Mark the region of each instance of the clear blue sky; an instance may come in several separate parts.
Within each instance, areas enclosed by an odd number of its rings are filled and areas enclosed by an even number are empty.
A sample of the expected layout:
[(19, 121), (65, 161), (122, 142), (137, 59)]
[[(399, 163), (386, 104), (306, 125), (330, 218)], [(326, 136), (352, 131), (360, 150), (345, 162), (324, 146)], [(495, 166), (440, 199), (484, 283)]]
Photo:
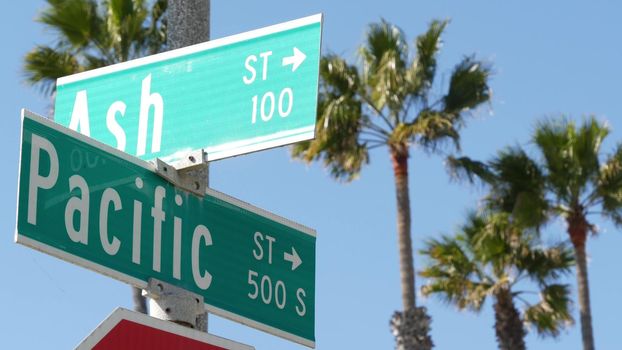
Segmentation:
[[(621, 5), (614, 1), (524, 1), (518, 2), (474, 1), (254, 1), (212, 0), (212, 38), (217, 38), (320, 12), (324, 12), (323, 53), (336, 52), (352, 60), (368, 23), (384, 18), (402, 27), (411, 42), (433, 18), (450, 18), (439, 63), (439, 82), (446, 82), (453, 65), (465, 55), (474, 54), (494, 65), (492, 104), (470, 120), (462, 135), (464, 154), (485, 159), (506, 144), (525, 144), (537, 118), (563, 113), (578, 118), (589, 113), (609, 122), (613, 130), (605, 150), (622, 140), (622, 87)], [(387, 323), (394, 310), (401, 308), (395, 226), (395, 207), (393, 179), (386, 149), (375, 150), (360, 179), (348, 185), (336, 184), (319, 165), (307, 166), (289, 158), (287, 147), (216, 162), (211, 168), (212, 187), (318, 230), (317, 263), (316, 337), (318, 349), (392, 349), (395, 345)], [(4, 169), (1, 173), (0, 234), (0, 298), (5, 316), (0, 320), (3, 349), (71, 349), (117, 306), (131, 307), (129, 286), (13, 243), (19, 143), (19, 109), (25, 107), (45, 115), (49, 101), (24, 83), (20, 64), (25, 53), (37, 43), (44, 43), (52, 37), (33, 21), (44, 1), (19, 1), (7, 6), (0, 27), (5, 34), (0, 89), (3, 115), (0, 142), (4, 157)], [(450, 232), (463, 221), (466, 210), (475, 205), (481, 191), (449, 181), (441, 158), (414, 152), (410, 162), (414, 249), (420, 249), (423, 238)], [(622, 248), (622, 232), (599, 220), (601, 234), (588, 242), (589, 268), (596, 344), (599, 349), (619, 349), (622, 284), (618, 251)], [(419, 301), (430, 309), (435, 349), (496, 349), (490, 303), (479, 315), (461, 312), (432, 298)], [(270, 350), (304, 348), (288, 341), (212, 316), (209, 330), (214, 334)], [(580, 349), (580, 333), (578, 324), (555, 340), (526, 337), (529, 349)], [(547, 239), (565, 239), (563, 222), (555, 222), (547, 228)], [(420, 267), (423, 260), (417, 255), (415, 264)]]

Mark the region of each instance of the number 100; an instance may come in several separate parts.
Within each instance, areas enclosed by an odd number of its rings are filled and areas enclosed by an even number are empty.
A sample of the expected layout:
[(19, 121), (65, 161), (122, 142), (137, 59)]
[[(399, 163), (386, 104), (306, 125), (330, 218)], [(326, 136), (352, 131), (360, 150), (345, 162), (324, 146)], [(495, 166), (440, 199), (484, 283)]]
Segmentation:
[[(259, 104), (259, 112), (261, 119), (265, 122), (269, 121), (273, 117), (275, 110), (275, 95), (272, 91), (268, 91), (263, 95)], [(278, 104), (278, 113), (282, 118), (286, 117), (291, 113), (293, 105), (293, 92), (291, 88), (285, 88), (279, 93)], [(252, 99), (253, 106), (252, 111), (252, 123), (255, 124), (257, 120), (258, 108), (258, 95), (254, 95)], [(287, 98), (286, 109), (284, 103)]]

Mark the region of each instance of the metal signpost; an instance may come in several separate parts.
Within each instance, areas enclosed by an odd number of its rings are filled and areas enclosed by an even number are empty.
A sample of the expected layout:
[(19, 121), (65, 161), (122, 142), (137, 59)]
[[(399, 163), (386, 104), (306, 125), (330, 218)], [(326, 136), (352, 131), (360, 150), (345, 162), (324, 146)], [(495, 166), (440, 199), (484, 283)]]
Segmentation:
[(159, 158), (172, 163), (184, 156), (191, 150), (204, 149), (209, 161), (288, 144), (313, 138), (315, 129), (322, 18), (320, 14), (248, 32), (57, 79), (54, 121), (144, 160)]
[(315, 344), (314, 322), (315, 298), (315, 231), (210, 189), (201, 196), (182, 190), (157, 174), (155, 166), (24, 110), (22, 114), (22, 129), (16, 241), (65, 260), (96, 271), (143, 289), (154, 279), (182, 288), (203, 298), (208, 311), (311, 347)]
[(169, 322), (157, 319), (146, 315), (121, 308), (118, 308), (110, 315), (87, 337), (79, 344), (76, 350), (255, 350), (252, 346), (242, 344)]

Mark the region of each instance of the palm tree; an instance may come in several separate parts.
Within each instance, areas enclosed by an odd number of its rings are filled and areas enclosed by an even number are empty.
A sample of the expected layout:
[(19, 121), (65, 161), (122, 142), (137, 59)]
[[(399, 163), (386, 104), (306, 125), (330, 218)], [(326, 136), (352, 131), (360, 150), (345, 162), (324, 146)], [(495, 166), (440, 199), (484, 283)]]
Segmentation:
[[(562, 328), (573, 322), (569, 310), (569, 285), (556, 283), (559, 276), (568, 273), (573, 262), (572, 253), (565, 244), (558, 244), (549, 248), (540, 247), (537, 230), (521, 228), (510, 214), (501, 212), (489, 212), (482, 214), (472, 213), (456, 235), (429, 240), (421, 253), (429, 258), (430, 263), (419, 275), (429, 279), (429, 283), (421, 288), (424, 295), (436, 294), (460, 309), (480, 311), (488, 296), (494, 300), (495, 329), (498, 346), (500, 350), (524, 350), (526, 330), (524, 324), (534, 327), (540, 335), (557, 336)], [(539, 300), (533, 302), (527, 299), (533, 291), (523, 290), (530, 285), (537, 289)], [(526, 306), (521, 313), (516, 306), (517, 300)]]
[(38, 45), (25, 56), (24, 69), (27, 82), (40, 87), (43, 93), (54, 94), (56, 78), (121, 62), (164, 51), (166, 42), (166, 21), (163, 15), (167, 6), (167, 0), (148, 1), (144, 0), (47, 0), (48, 4), (36, 19), (57, 35), (56, 42), (52, 45)]
[(315, 140), (298, 144), (293, 147), (293, 156), (308, 162), (321, 159), (337, 180), (350, 181), (358, 176), (363, 165), (369, 162), (369, 149), (387, 145), (392, 162), (397, 196), (397, 224), (403, 308), (404, 313), (396, 312), (392, 322), (399, 349), (431, 348), (431, 341), (427, 335), (403, 337), (418, 325), (426, 333), (428, 319), (423, 308), (416, 308), (414, 272), (411, 237), (411, 217), (408, 184), (408, 160), (411, 146), (418, 146), (427, 151), (435, 151), (448, 140), (459, 147), (459, 129), (471, 111), (490, 99), (489, 81), (490, 68), (472, 57), (466, 57), (455, 66), (451, 75), (447, 93), (438, 97), (431, 92), (437, 68), (437, 57), (441, 44), (441, 35), (447, 25), (447, 21), (432, 21), (427, 31), (416, 39), (414, 56), (410, 51), (403, 32), (396, 26), (383, 20), (369, 26), (366, 41), (359, 50), (360, 65), (351, 65), (335, 54), (322, 57), (320, 64), (320, 89)]
[(596, 233), (596, 227), (592, 222), (593, 213), (612, 220), (617, 227), (622, 227), (622, 144), (618, 145), (611, 155), (606, 156), (601, 153), (601, 146), (609, 131), (608, 126), (592, 117), (586, 118), (580, 126), (564, 117), (547, 119), (538, 123), (532, 138), (539, 156), (535, 161), (521, 147), (509, 148), (487, 164), (465, 158), (453, 159), (450, 163), (455, 170), (471, 179), (477, 177), (492, 185), (496, 194), (491, 200), (501, 206), (539, 225), (558, 217), (566, 221), (568, 238), (573, 245), (575, 256), (583, 349), (593, 350), (594, 346), (586, 254), (586, 245), (589, 233)]
[[(24, 56), (24, 70), (27, 82), (40, 88), (44, 94), (54, 97), (56, 79), (60, 77), (121, 62), (166, 50), (166, 20), (163, 16), (167, 6), (167, 0), (148, 1), (144, 0), (107, 0), (100, 2), (93, 0), (47, 0), (48, 5), (40, 14), (37, 20), (58, 35), (54, 45), (38, 45)], [(146, 302), (138, 288), (133, 288), (133, 298), (136, 310), (146, 314)]]

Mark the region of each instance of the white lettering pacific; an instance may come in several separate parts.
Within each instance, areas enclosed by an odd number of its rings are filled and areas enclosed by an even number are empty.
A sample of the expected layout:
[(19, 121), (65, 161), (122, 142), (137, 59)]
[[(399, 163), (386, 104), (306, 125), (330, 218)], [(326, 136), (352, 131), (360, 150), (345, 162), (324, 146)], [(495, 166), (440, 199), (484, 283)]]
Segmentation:
[[(34, 226), (38, 226), (37, 213), (42, 210), (41, 199), (47, 191), (58, 191), (57, 187), (67, 186), (69, 193), (64, 204), (64, 224), (67, 236), (74, 244), (88, 247), (94, 251), (100, 249), (109, 256), (119, 257), (124, 235), (131, 241), (131, 255), (125, 258), (138, 265), (142, 264), (141, 253), (142, 231), (143, 221), (148, 219), (143, 217), (143, 203), (136, 199), (123, 198), (121, 192), (112, 187), (90, 186), (85, 177), (77, 174), (64, 174), (66, 182), (59, 181), (61, 170), (57, 148), (51, 140), (33, 133), (31, 143), (28, 191), (27, 222)], [(156, 273), (162, 272), (162, 261), (163, 253), (172, 258), (165, 263), (172, 267), (172, 277), (181, 280), (182, 265), (188, 265), (192, 271), (193, 280), (198, 288), (206, 290), (211, 286), (212, 274), (202, 267), (203, 254), (209, 254), (206, 248), (213, 245), (211, 233), (206, 226), (198, 224), (192, 232), (190, 261), (184, 261), (182, 256), (183, 218), (171, 214), (173, 221), (172, 235), (173, 239), (172, 254), (163, 252), (162, 236), (168, 234), (169, 226), (164, 226), (168, 210), (172, 210), (171, 204), (164, 201), (168, 198), (174, 198), (175, 206), (184, 213), (182, 196), (178, 194), (168, 197), (166, 187), (156, 185), (151, 195), (153, 199), (150, 214), (153, 220), (153, 244), (151, 268)], [(124, 203), (133, 204), (128, 207), (133, 211), (127, 214), (132, 219), (127, 226), (127, 232), (109, 232), (111, 220), (122, 214), (125, 209)], [(94, 243), (89, 240), (91, 211), (99, 214), (92, 219), (98, 221), (95, 234), (99, 239)], [(128, 184), (140, 191), (144, 191), (144, 182), (139, 176)], [(77, 172), (81, 167), (65, 167), (66, 171)], [(271, 248), (274, 239), (266, 236)]]
[[(31, 157), (29, 183), (28, 206), (28, 222), (33, 225), (37, 225), (37, 202), (39, 189), (49, 189), (54, 186), (58, 178), (59, 166), (58, 156), (55, 148), (51, 142), (44, 138), (33, 134), (31, 145)], [(47, 176), (43, 176), (39, 173), (41, 162), (41, 151), (45, 151), (50, 159), (49, 164), (49, 172)]]
[[(141, 260), (141, 232), (142, 223), (141, 219), (142, 215), (142, 203), (134, 199), (133, 231), (132, 250), (132, 262), (136, 264), (140, 264)], [(143, 189), (143, 180), (138, 177), (135, 180), (135, 185), (138, 190)]]
[(154, 219), (153, 230), (153, 270), (159, 272), (161, 267), (160, 254), (161, 256), (162, 224), (165, 220), (165, 214), (162, 210), (162, 206), (165, 195), (165, 189), (161, 186), (157, 186), (155, 190), (154, 199), (154, 205), (151, 211), (151, 215)]
[(103, 191), (100, 207), (100, 221), (99, 225), (100, 235), (100, 241), (105, 252), (110, 255), (116, 255), (120, 247), (120, 242), (117, 237), (113, 237), (112, 241), (109, 240), (108, 233), (108, 209), (111, 202), (113, 205), (114, 211), (118, 211), (122, 209), (121, 200), (117, 191), (111, 188), (107, 188)]
[[(73, 196), (69, 199), (65, 208), (65, 226), (68, 234), (72, 241), (88, 244), (89, 207), (90, 195), (89, 187), (84, 178), (78, 175), (74, 175), (69, 178), (69, 188), (70, 192), (76, 189), (80, 189), (80, 197)], [(75, 228), (74, 218), (77, 214), (79, 218), (78, 228)]]
[[(173, 277), (177, 279), (181, 279), (181, 250), (182, 228), (182, 219), (176, 216), (174, 218), (174, 228), (173, 251)], [(180, 195), (175, 195), (175, 202), (178, 207), (181, 207), (183, 200)]]
[(199, 252), (199, 244), (202, 237), (204, 241), (206, 246), (212, 246), (212, 238), (210, 232), (204, 225), (200, 225), (195, 228), (192, 240), (192, 272), (194, 280), (197, 286), (202, 289), (208, 289), (212, 281), (212, 277), (210, 273), (204, 270), (201, 274), (199, 263), (200, 259)]

